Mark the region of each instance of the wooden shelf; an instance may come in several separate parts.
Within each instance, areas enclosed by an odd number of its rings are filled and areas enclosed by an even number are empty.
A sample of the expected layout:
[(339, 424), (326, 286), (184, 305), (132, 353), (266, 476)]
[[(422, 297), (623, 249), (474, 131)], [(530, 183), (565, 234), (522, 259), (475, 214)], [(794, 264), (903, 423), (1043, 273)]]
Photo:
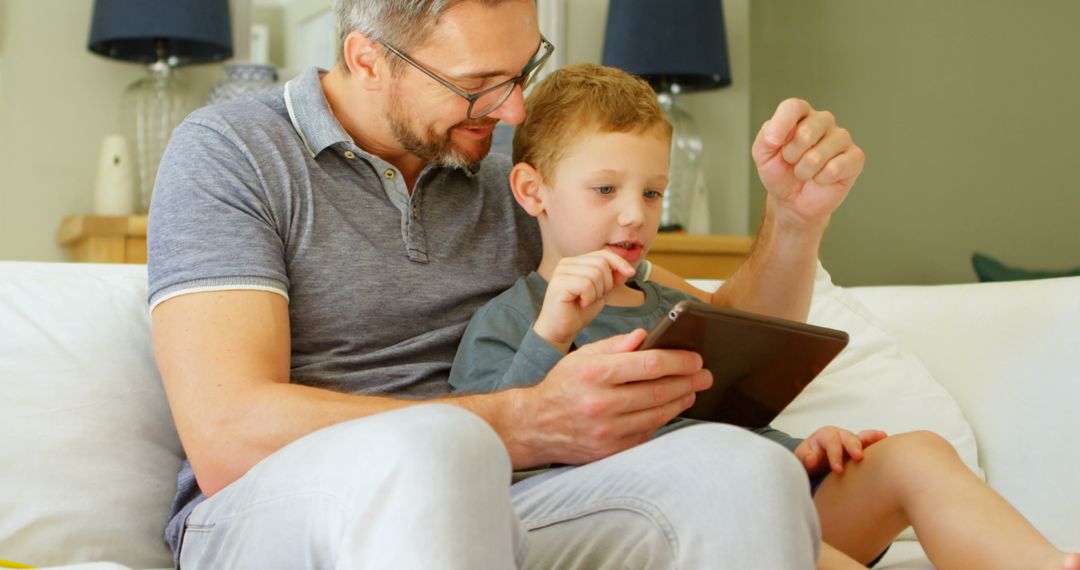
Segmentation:
[[(143, 215), (116, 216), (77, 215), (64, 218), (57, 234), (58, 243), (68, 249), (69, 260), (79, 262), (116, 263), (146, 263), (147, 256), (146, 243), (147, 217)], [(656, 236), (648, 257), (650, 261), (685, 278), (704, 278), (721, 279), (729, 277), (748, 255), (754, 240), (748, 236), (718, 235), (698, 235), (661, 233)]]
[(700, 235), (669, 233), (661, 233), (656, 236), (647, 258), (653, 263), (677, 274), (686, 279), (698, 278), (721, 279), (729, 277), (748, 256), (753, 244), (753, 238), (749, 236), (721, 235)]
[(148, 218), (144, 215), (116, 216), (77, 215), (64, 217), (57, 234), (57, 242), (68, 250), (68, 260), (76, 262), (115, 263), (146, 263), (147, 257), (146, 234)]

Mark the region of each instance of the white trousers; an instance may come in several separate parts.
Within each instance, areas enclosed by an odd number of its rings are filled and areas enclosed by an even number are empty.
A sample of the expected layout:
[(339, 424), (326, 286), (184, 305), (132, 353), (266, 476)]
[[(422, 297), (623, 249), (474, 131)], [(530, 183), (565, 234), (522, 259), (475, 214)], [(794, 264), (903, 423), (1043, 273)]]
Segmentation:
[(483, 420), (458, 407), (437, 404), (421, 405), (334, 425), (294, 442), (259, 463), (243, 477), (196, 507), (188, 519), (180, 554), (181, 570), (205, 569), (493, 569), (755, 569), (814, 568), (821, 534), (805, 475), (798, 461), (783, 447), (740, 428), (720, 425), (698, 425), (676, 430), (637, 447), (582, 467), (554, 469), (511, 486), (511, 463), (499, 438)]

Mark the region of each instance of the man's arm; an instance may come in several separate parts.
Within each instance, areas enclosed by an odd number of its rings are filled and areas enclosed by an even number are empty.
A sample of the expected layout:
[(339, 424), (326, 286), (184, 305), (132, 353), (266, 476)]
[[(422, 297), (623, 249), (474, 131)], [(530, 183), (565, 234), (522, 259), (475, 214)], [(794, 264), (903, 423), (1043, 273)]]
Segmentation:
[[(837, 126), (834, 116), (826, 111), (815, 111), (805, 100), (789, 99), (781, 103), (771, 119), (762, 126), (752, 146), (752, 155), (767, 193), (765, 215), (750, 255), (740, 267), (710, 298), (712, 303), (804, 322), (809, 310), (819, 248), (833, 211), (841, 204), (863, 168), (866, 155), (853, 142), (847, 130)], [(690, 286), (669, 272), (654, 268), (654, 279), (663, 284), (684, 290)]]
[[(212, 495), (243, 475), (258, 462), (289, 443), (323, 427), (421, 402), (342, 393), (289, 383), (290, 339), (287, 303), (281, 295), (259, 291), (227, 291), (184, 294), (159, 303), (152, 314), (154, 350), (177, 428), (203, 494)], [(701, 358), (689, 352), (671, 351), (630, 352), (644, 339), (644, 330), (584, 347), (563, 359), (538, 386), (488, 394), (438, 400), (467, 408), (489, 422), (505, 443), (515, 469), (550, 463), (584, 463), (610, 455), (646, 440), (652, 432), (692, 404), (695, 393), (711, 384), (711, 377), (701, 369)]]

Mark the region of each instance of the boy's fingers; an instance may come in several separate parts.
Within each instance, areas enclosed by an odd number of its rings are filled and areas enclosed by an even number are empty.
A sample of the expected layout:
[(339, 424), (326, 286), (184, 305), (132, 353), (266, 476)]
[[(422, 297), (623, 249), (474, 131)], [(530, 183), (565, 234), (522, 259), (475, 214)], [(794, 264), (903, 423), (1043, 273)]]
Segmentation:
[(562, 268), (559, 277), (566, 279), (568, 283), (575, 282), (576, 290), (581, 291), (586, 288), (590, 288), (595, 294), (591, 297), (591, 301), (605, 296), (612, 287), (612, 276), (605, 266), (601, 268), (602, 262), (594, 260), (590, 262), (580, 261)]
[(853, 434), (845, 430), (841, 435), (842, 441), (848, 455), (853, 459), (857, 461), (863, 459), (862, 442)]
[(864, 430), (859, 433), (858, 437), (864, 448), (865, 448), (888, 437), (886, 432), (878, 430)]
[(838, 473), (843, 471), (844, 448), (839, 438), (830, 438), (823, 445), (832, 470)]
[(622, 257), (607, 249), (597, 251), (609, 262), (609, 266), (615, 271), (628, 277), (632, 276), (636, 271), (632, 264)]

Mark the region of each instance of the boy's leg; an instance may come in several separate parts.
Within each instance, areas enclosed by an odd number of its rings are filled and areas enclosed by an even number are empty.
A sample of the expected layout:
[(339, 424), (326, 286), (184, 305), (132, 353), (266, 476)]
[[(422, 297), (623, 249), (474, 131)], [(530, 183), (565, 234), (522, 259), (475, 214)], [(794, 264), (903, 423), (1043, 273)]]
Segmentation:
[(516, 484), (512, 490), (515, 507), (528, 532), (528, 551), (525, 567), (538, 569), (709, 568), (814, 568), (820, 536), (805, 472), (789, 451), (746, 430), (716, 423), (683, 428), (590, 465), (553, 471)]
[(818, 560), (817, 570), (866, 570), (867, 566), (856, 561), (846, 554), (826, 543), (824, 541), (821, 546), (821, 553)]
[(913, 432), (889, 437), (867, 448), (862, 462), (846, 462), (844, 473), (827, 476), (814, 497), (821, 522), (823, 540), (865, 564), (879, 554), (904, 527), (913, 525), (925, 551), (936, 567), (943, 570), (954, 568), (1062, 568), (1064, 557), (1017, 511), (966, 467), (948, 442), (931, 432)]
[(232, 568), (288, 569), (305, 568), (485, 569), (502, 570), (516, 568), (524, 556), (524, 535), (509, 501), (510, 461), (499, 438), (483, 420), (455, 406), (420, 405), (331, 426), (294, 442), (255, 466), (247, 475), (193, 509), (181, 548), (181, 569)]

